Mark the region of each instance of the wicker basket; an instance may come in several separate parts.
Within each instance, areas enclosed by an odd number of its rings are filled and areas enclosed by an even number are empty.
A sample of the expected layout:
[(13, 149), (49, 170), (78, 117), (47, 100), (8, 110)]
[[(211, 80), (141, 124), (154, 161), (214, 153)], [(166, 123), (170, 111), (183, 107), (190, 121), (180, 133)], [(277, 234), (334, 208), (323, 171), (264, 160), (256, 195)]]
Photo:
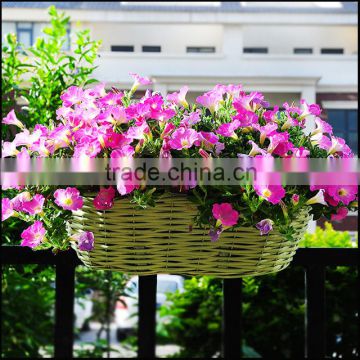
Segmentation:
[(287, 240), (275, 230), (267, 236), (260, 236), (258, 230), (254, 228), (244, 227), (223, 232), (218, 242), (211, 242), (206, 229), (190, 228), (197, 210), (195, 205), (188, 200), (186, 195), (168, 194), (164, 195), (157, 203), (156, 207), (144, 210), (136, 210), (134, 205), (127, 199), (116, 200), (112, 209), (105, 211), (99, 211), (94, 208), (91, 197), (85, 198), (83, 210), (75, 212), (71, 226), (74, 232), (85, 230), (93, 232), (95, 237), (95, 248), (90, 252), (84, 252), (77, 250), (79, 257), (85, 265), (98, 269), (106, 269), (139, 275), (147, 275), (163, 273), (170, 274), (195, 275), (210, 275), (222, 278), (228, 278), (255, 275), (261, 275), (282, 270), (289, 265), (310, 219), (308, 211), (304, 210), (293, 224), (296, 234), (293, 240)]

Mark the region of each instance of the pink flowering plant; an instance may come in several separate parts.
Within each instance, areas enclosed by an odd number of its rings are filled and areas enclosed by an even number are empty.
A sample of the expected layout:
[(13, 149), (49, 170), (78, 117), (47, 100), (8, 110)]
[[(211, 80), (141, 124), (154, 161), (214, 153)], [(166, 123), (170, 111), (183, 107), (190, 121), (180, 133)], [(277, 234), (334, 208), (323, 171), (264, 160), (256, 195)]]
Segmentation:
[[(13, 109), (3, 120), (3, 125), (16, 127), (18, 131), (12, 141), (4, 141), (2, 145), (2, 156), (24, 158), (36, 157), (107, 158), (236, 158), (240, 157), (309, 158), (345, 158), (354, 156), (344, 140), (334, 135), (331, 126), (321, 118), (321, 108), (316, 104), (309, 104), (303, 99), (299, 105), (284, 103), (281, 108), (269, 108), (264, 96), (258, 92), (245, 93), (240, 85), (217, 85), (210, 91), (198, 97), (193, 105), (186, 98), (189, 89), (185, 86), (178, 91), (164, 96), (148, 89), (138, 101), (132, 97), (139, 86), (149, 86), (152, 80), (132, 73), (134, 83), (130, 91), (106, 90), (103, 83), (90, 88), (71, 86), (61, 95), (62, 105), (57, 111), (57, 117), (47, 126), (38, 124), (32, 129), (27, 129), (18, 119)], [(159, 186), (118, 182), (117, 187), (88, 188), (83, 186), (56, 187), (52, 186), (30, 186), (7, 189), (2, 200), (2, 222), (12, 217), (17, 217), (30, 224), (21, 235), (21, 245), (37, 249), (51, 248), (55, 251), (66, 250), (73, 243), (83, 251), (91, 251), (96, 240), (90, 231), (71, 236), (69, 222), (73, 212), (82, 208), (87, 193), (97, 191), (92, 205), (99, 211), (106, 211), (112, 208), (117, 199), (126, 196), (140, 208), (155, 206), (157, 198), (166, 191), (186, 193), (199, 207), (194, 224), (207, 228), (211, 241), (221, 241), (221, 233), (242, 226), (252, 227), (259, 230), (259, 236), (266, 236), (275, 228), (289, 238), (293, 234), (292, 222), (304, 207), (309, 208), (315, 219), (323, 215), (329, 219), (339, 221), (357, 207), (357, 186), (319, 186), (245, 185), (213, 185), (205, 186), (195, 183), (189, 185)], [(304, 132), (306, 120), (315, 121), (315, 130), (308, 134)]]

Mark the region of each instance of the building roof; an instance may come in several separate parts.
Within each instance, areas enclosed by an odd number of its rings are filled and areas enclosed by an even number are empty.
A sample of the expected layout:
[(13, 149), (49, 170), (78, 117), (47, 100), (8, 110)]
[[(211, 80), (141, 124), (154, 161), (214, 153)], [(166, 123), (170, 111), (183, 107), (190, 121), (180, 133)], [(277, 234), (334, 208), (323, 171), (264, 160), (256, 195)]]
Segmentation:
[(47, 8), (54, 4), (57, 8), (68, 10), (72, 9), (83, 10), (134, 11), (158, 11), (187, 12), (238, 12), (245, 13), (249, 12), (260, 13), (268, 12), (285, 13), (357, 13), (358, 9), (357, 2), (217, 2), (213, 1), (205, 2), (137, 2), (133, 1), (123, 2), (118, 1), (106, 2), (97, 1), (95, 2), (88, 1), (82, 2), (64, 1), (46, 2), (33, 2), (2, 1), (2, 8)]

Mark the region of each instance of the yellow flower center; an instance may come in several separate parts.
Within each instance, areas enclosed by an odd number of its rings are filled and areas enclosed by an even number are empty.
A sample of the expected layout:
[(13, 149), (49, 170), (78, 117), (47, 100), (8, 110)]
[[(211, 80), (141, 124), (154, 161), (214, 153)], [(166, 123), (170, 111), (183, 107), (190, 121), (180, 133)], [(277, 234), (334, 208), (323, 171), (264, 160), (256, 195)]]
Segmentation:
[(181, 143), (183, 147), (190, 145), (189, 144), (187, 140), (182, 140)]
[(338, 193), (339, 196), (346, 196), (347, 194), (347, 193), (346, 189), (343, 189), (343, 188), (339, 190)]
[(268, 198), (269, 197), (270, 197), (272, 193), (271, 192), (269, 189), (267, 189), (263, 190), (263, 193), (262, 193), (264, 197)]
[(64, 201), (65, 205), (69, 206), (72, 205), (73, 202), (71, 198), (68, 198)]

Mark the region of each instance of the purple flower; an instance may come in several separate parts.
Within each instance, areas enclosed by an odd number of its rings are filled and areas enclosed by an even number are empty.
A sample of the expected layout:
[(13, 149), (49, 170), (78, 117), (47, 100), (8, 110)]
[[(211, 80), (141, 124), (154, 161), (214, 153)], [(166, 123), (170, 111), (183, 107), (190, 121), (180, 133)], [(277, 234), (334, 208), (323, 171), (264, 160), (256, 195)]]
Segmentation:
[(90, 251), (94, 249), (94, 236), (92, 232), (88, 231), (84, 231), (73, 236), (74, 239), (77, 240), (79, 250), (84, 251)]
[(263, 220), (262, 220), (256, 224), (256, 228), (260, 230), (260, 235), (266, 235), (271, 231), (273, 230), (273, 221), (270, 219), (265, 219)]
[(35, 221), (33, 225), (32, 225), (26, 229), (21, 233), (21, 238), (24, 240), (21, 242), (21, 246), (27, 246), (31, 248), (33, 248), (39, 245), (44, 240), (46, 231), (44, 227), (42, 222), (37, 220), (38, 221)]
[(196, 98), (196, 102), (200, 104), (209, 109), (212, 114), (217, 111), (220, 105), (220, 103), (223, 99), (223, 95), (222, 92), (216, 91), (213, 90), (203, 94), (203, 95)]
[(197, 141), (199, 136), (197, 132), (195, 130), (191, 129), (179, 128), (172, 133), (171, 138), (169, 142), (169, 146), (173, 149), (179, 150), (191, 148), (196, 141)]
[(223, 230), (222, 226), (218, 226), (220, 227), (214, 228), (212, 227), (209, 232), (209, 236), (210, 236), (212, 242), (214, 242), (218, 240), (220, 236), (220, 235), (223, 231)]
[(74, 86), (70, 86), (60, 97), (63, 102), (64, 107), (70, 107), (75, 104), (79, 104), (83, 99), (84, 92), (83, 91), (80, 87)]
[(185, 86), (181, 88), (179, 92), (175, 92), (167, 95), (167, 101), (174, 103), (175, 105), (179, 105), (179, 104), (186, 108), (188, 108), (188, 104), (186, 100), (186, 95), (189, 89), (187, 86)]
[(184, 117), (182, 121), (180, 122), (180, 126), (190, 127), (195, 124), (199, 122), (200, 122), (200, 114), (197, 110), (196, 112), (191, 112), (189, 115), (185, 116)]

